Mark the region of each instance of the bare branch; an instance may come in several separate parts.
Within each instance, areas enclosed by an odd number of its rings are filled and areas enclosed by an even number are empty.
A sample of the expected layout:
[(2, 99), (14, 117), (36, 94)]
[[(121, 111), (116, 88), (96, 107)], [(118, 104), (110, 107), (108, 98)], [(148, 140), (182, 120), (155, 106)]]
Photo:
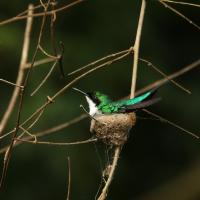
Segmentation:
[[(24, 78), (24, 70), (23, 66), (27, 63), (29, 48), (30, 41), (30, 37), (32, 25), (33, 18), (27, 18), (27, 23), (24, 36), (23, 48), (22, 49), (21, 59), (18, 72), (16, 83), (16, 85), (21, 86)], [(20, 89), (19, 87), (15, 87), (11, 98), (9, 104), (3, 117), (0, 123), (0, 135), (2, 135), (4, 129), (11, 114), (15, 106), (16, 102), (17, 99), (19, 95)], [(29, 13), (32, 13), (32, 6), (30, 6), (29, 9)]]
[[(49, 134), (57, 132), (64, 129), (65, 128), (69, 126), (79, 122), (87, 117), (87, 115), (85, 114), (83, 114), (79, 116), (74, 118), (69, 121), (66, 122), (53, 127), (45, 130), (43, 131), (37, 132), (33, 134), (37, 136), (37, 138), (38, 138), (42, 137), (46, 135), (50, 135)], [(6, 147), (5, 147), (1, 149), (0, 150), (0, 154), (5, 152), (8, 147), (7, 145)], [(23, 142), (19, 141), (16, 141), (14, 145), (14, 147), (17, 146)], [(29, 136), (28, 136), (27, 136), (22, 139), (27, 140), (29, 140), (33, 138)], [(13, 130), (6, 134), (8, 134), (12, 133), (16, 130)], [(21, 138), (22, 136), (22, 134), (19, 134), (21, 135), (17, 138)], [(29, 128), (30, 127), (26, 128), (29, 129)]]
[(137, 74), (138, 63), (139, 53), (140, 41), (141, 35), (143, 24), (144, 17), (146, 5), (146, 0), (142, 0), (141, 10), (140, 13), (138, 25), (136, 36), (134, 47), (134, 52), (133, 69), (132, 76), (131, 93), (130, 98), (133, 98), (135, 95), (136, 84)]
[(163, 0), (161, 1), (171, 3), (178, 4), (185, 5), (197, 7), (200, 7), (200, 5), (198, 4), (191, 3), (178, 1), (167, 0)]
[(41, 141), (35, 141), (37, 142), (33, 141), (27, 140), (15, 138), (16, 141), (18, 141), (34, 144), (39, 144), (46, 145), (61, 146), (68, 146), (73, 145), (86, 144), (95, 142), (99, 139), (95, 138), (91, 138), (86, 140), (74, 142), (67, 143), (63, 142), (57, 142)]
[[(22, 81), (23, 81), (24, 73), (23, 66), (27, 61), (29, 46), (31, 29), (32, 25), (33, 19), (34, 18), (31, 17), (27, 18), (27, 22), (25, 31), (23, 48), (21, 60), (19, 70), (17, 81), (16, 85), (21, 85)], [(4, 163), (1, 177), (0, 188), (2, 188), (6, 174), (9, 162), (11, 155), (12, 148), (14, 141), (13, 139), (16, 135), (19, 128), (19, 123), (21, 106), (20, 105), (21, 103), (19, 103), (19, 106), (17, 121), (17, 125), (11, 141), (10, 145), (7, 150), (4, 157)], [(25, 90), (18, 90), (20, 89), (16, 87), (15, 89), (8, 108), (5, 115), (4, 114), (3, 120), (1, 124), (1, 131), (5, 126), (10, 115), (9, 111), (10, 112), (12, 112), (13, 109), (16, 101), (20, 91), (21, 93), (21, 95), (20, 102), (22, 102), (23, 92)], [(28, 8), (29, 12), (29, 14), (32, 14), (33, 13), (32, 4), (30, 4)], [(24, 86), (25, 88), (25, 83)]]
[(175, 123), (168, 120), (167, 119), (160, 116), (159, 115), (152, 112), (146, 109), (143, 109), (143, 111), (159, 119), (163, 122), (165, 122), (181, 130), (186, 133), (187, 133), (197, 139), (199, 139), (199, 136), (194, 133), (192, 133), (192, 132), (187, 130), (176, 124)]
[(200, 30), (200, 26), (195, 23), (190, 19), (184, 15), (183, 14), (172, 7), (165, 3), (161, 0), (158, 1), (165, 6), (167, 8), (175, 13), (179, 16), (181, 17), (191, 24), (195, 27)]
[[(41, 65), (55, 61), (55, 59), (51, 58), (43, 58), (45, 59), (41, 59), (37, 61), (35, 61), (33, 67), (40, 66)], [(25, 69), (30, 68), (32, 64), (30, 63), (28, 63), (25, 65), (24, 66)]]
[(18, 87), (22, 89), (23, 89), (23, 86), (19, 85), (16, 84), (11, 82), (4, 79), (0, 79), (1, 82), (6, 83), (10, 85)]
[(108, 190), (114, 176), (115, 169), (116, 169), (120, 153), (121, 149), (120, 145), (119, 147), (118, 145), (115, 149), (114, 157), (113, 160), (112, 164), (110, 168), (110, 172), (108, 178), (104, 187), (99, 197), (98, 196), (98, 200), (105, 200), (107, 195)]
[(93, 66), (99, 63), (108, 59), (112, 59), (115, 58), (115, 57), (120, 55), (123, 54), (130, 52), (134, 51), (133, 50), (133, 49), (131, 46), (130, 48), (119, 52), (113, 53), (104, 57), (94, 61), (84, 66), (80, 67), (79, 67), (75, 70), (74, 71), (69, 73), (68, 75), (72, 75), (83, 70), (88, 68), (89, 67)]
[(164, 78), (154, 82), (151, 84), (141, 89), (137, 92), (137, 96), (138, 95), (147, 91), (153, 88), (158, 87), (162, 85), (163, 85), (170, 80), (174, 79), (182, 75), (199, 66), (200, 66), (200, 59), (198, 59), (198, 60), (192, 63), (177, 71), (168, 76), (166, 77), (168, 78)]
[[(36, 17), (40, 17), (46, 15), (52, 15), (54, 13), (63, 11), (72, 7), (80, 3), (86, 1), (84, 0), (77, 0), (73, 2), (64, 6), (63, 6), (60, 8), (50, 11), (46, 12), (46, 13), (44, 12), (40, 13), (30, 14), (23, 16), (18, 15), (15, 17), (5, 20), (1, 22), (0, 21), (0, 26), (3, 25), (13, 22), (24, 19), (29, 18), (27, 17), (32, 17), (32, 18)], [(44, 4), (45, 6), (48, 4)]]
[(150, 66), (164, 77), (170, 81), (176, 86), (184, 91), (189, 94), (191, 94), (191, 91), (187, 89), (172, 79), (168, 79), (168, 75), (163, 72), (150, 62), (149, 61), (145, 59), (139, 58), (139, 60), (141, 60), (143, 62), (147, 63), (148, 66)]
[(67, 196), (66, 200), (70, 200), (70, 196), (71, 182), (71, 166), (70, 157), (68, 157), (68, 181), (67, 192)]
[(55, 62), (54, 63), (47, 74), (42, 81), (37, 87), (31, 94), (32, 97), (35, 93), (36, 94), (37, 91), (42, 87), (49, 77), (53, 71), (57, 63), (57, 61)]

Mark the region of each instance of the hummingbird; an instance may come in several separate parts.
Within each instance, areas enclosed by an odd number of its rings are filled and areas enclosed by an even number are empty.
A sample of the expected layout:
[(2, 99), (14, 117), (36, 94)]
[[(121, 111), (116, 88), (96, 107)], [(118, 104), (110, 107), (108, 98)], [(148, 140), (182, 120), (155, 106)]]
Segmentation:
[(112, 101), (109, 96), (98, 91), (89, 92), (85, 92), (79, 89), (75, 88), (72, 88), (75, 90), (79, 92), (85, 96), (89, 106), (89, 113), (92, 117), (93, 116), (100, 114), (109, 114), (124, 113), (128, 113), (133, 112), (137, 110), (145, 108), (161, 100), (161, 98), (157, 97), (155, 97), (156, 91), (157, 93), (157, 88), (151, 90), (146, 92), (143, 94), (127, 100), (124, 100)]

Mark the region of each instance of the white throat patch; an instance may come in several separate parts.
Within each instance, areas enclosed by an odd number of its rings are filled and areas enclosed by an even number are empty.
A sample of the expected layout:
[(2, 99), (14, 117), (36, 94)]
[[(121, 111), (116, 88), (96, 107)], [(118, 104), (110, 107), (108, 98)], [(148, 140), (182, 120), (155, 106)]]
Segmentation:
[(93, 116), (97, 113), (98, 113), (98, 109), (94, 102), (88, 97), (86, 95), (86, 99), (89, 105), (89, 111), (90, 109), (89, 113), (92, 117)]

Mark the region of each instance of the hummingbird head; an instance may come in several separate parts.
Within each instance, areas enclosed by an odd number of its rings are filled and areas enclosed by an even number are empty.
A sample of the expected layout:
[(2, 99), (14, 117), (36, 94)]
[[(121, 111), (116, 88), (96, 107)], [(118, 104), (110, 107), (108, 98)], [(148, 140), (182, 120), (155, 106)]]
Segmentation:
[(79, 92), (85, 96), (89, 106), (90, 111), (89, 112), (90, 115), (93, 116), (98, 113), (100, 113), (100, 109), (99, 111), (98, 107), (100, 104), (105, 104), (110, 102), (111, 101), (107, 95), (103, 94), (102, 93), (98, 91), (90, 92), (84, 92), (76, 88), (72, 88), (75, 90)]

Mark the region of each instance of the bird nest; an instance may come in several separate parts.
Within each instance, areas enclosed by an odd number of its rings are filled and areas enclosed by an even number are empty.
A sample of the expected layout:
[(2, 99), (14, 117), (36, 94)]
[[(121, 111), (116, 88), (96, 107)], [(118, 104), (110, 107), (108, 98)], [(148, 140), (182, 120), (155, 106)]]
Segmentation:
[(95, 120), (93, 119), (92, 118), (90, 129), (91, 132), (95, 134), (97, 138), (101, 140), (105, 143), (110, 145), (114, 145), (119, 146), (124, 144), (127, 140), (130, 129), (135, 125), (136, 121), (136, 117), (135, 113), (126, 113), (124, 114), (120, 113), (120, 114), (100, 115), (95, 116)]

